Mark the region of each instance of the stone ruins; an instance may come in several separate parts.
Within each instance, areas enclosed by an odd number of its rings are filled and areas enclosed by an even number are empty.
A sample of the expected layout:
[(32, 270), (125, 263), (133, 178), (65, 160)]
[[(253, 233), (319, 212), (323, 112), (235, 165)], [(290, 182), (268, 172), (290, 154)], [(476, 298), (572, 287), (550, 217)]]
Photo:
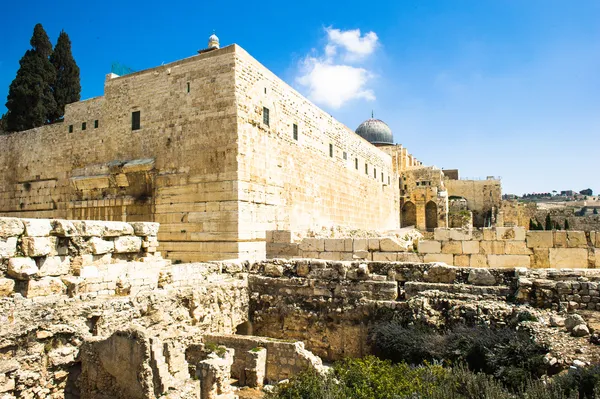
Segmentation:
[(494, 326), (517, 325), (548, 345), (547, 362), (557, 370), (586, 366), (600, 359), (598, 327), (600, 304), (600, 231), (528, 231), (523, 215), (502, 203), (500, 179), (461, 180), (457, 171), (425, 166), (394, 140), (387, 124), (371, 117), (354, 132), (297, 93), (237, 45), (219, 48), (217, 36), (211, 36), (208, 48), (189, 58), (125, 76), (107, 75), (104, 96), (68, 105), (64, 122), (0, 137), (0, 398), (176, 399), (181, 398), (224, 399), (261, 397), (260, 392), (307, 369), (324, 370), (328, 361), (371, 353), (368, 329), (389, 317), (441, 328), (459, 323)]

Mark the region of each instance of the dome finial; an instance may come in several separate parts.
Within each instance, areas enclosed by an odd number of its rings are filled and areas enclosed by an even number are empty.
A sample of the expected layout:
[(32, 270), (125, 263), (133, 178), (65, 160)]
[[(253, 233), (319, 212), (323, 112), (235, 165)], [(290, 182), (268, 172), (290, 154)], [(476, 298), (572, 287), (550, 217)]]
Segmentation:
[(213, 29), (213, 34), (209, 37), (208, 46), (209, 49), (219, 49), (220, 47), (219, 39), (216, 35), (214, 30)]

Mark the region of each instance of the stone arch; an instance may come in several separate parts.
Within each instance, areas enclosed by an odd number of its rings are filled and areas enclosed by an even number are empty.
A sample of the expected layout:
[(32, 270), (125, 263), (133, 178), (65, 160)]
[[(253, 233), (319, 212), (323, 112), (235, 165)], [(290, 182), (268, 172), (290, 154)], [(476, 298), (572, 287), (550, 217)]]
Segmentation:
[(426, 229), (431, 230), (435, 229), (438, 225), (438, 209), (437, 205), (434, 201), (430, 201), (426, 203), (425, 209)]
[(402, 208), (401, 219), (401, 223), (402, 227), (416, 226), (416, 205), (412, 202), (409, 201), (404, 204)]

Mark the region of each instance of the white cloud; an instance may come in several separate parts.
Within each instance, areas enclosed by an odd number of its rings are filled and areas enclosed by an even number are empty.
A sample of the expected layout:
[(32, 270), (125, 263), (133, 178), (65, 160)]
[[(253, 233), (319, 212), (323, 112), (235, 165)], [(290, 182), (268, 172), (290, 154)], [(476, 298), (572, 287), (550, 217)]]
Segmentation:
[(359, 60), (373, 53), (378, 43), (378, 37), (373, 31), (369, 32), (362, 36), (359, 29), (342, 31), (340, 29), (326, 28), (326, 30), (330, 44), (328, 46), (342, 46), (346, 51), (345, 58), (350, 61)]
[(322, 54), (315, 56), (307, 55), (300, 64), (299, 71), (296, 81), (308, 91), (308, 97), (316, 103), (338, 109), (349, 101), (356, 99), (375, 100), (375, 93), (366, 86), (373, 77), (373, 73), (363, 67), (356, 65), (366, 62), (368, 58), (372, 56), (378, 44), (378, 36), (373, 32), (369, 32), (362, 36), (359, 29), (343, 31), (339, 29), (326, 28), (327, 41)]

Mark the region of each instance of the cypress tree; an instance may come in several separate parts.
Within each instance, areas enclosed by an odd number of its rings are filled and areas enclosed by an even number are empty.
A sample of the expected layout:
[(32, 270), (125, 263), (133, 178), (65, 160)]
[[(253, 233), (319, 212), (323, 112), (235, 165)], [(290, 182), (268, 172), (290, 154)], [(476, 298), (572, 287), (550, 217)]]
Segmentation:
[(56, 79), (53, 85), (53, 92), (56, 103), (56, 108), (54, 113), (50, 115), (50, 120), (55, 122), (64, 116), (65, 105), (80, 100), (80, 93), (81, 89), (80, 80), (80, 71), (72, 55), (71, 48), (71, 42), (66, 32), (61, 31), (56, 44), (54, 51), (50, 57), (50, 60), (56, 71)]
[(51, 86), (55, 79), (55, 70), (49, 59), (52, 49), (51, 43), (41, 24), (37, 24), (34, 28), (34, 32), (30, 42), (32, 49), (26, 51), (25, 55), (20, 59), (20, 67), (15, 78), (9, 88), (6, 106), (8, 110), (6, 117), (7, 131), (19, 131), (37, 127), (49, 122), (50, 115), (54, 114), (56, 106)]
[(552, 230), (553, 228), (553, 224), (549, 212), (546, 216), (545, 223), (545, 230)]
[(564, 230), (569, 230), (569, 224), (568, 219), (565, 219), (564, 228)]

